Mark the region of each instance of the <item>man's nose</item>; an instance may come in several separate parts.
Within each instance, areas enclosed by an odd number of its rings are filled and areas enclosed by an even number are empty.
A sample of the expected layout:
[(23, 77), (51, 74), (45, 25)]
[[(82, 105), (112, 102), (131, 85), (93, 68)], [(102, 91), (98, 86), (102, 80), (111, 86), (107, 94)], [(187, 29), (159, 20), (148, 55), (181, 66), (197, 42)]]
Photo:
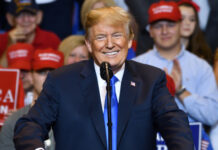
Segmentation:
[(162, 32), (163, 34), (167, 34), (168, 30), (168, 29), (167, 25), (163, 25), (162, 28)]
[(114, 46), (113, 41), (111, 36), (110, 36), (108, 37), (107, 38), (107, 43), (106, 44), (108, 45), (106, 45), (108, 49), (112, 49)]
[(30, 20), (30, 16), (28, 15), (23, 15), (22, 21), (23, 19), (24, 22), (28, 22)]

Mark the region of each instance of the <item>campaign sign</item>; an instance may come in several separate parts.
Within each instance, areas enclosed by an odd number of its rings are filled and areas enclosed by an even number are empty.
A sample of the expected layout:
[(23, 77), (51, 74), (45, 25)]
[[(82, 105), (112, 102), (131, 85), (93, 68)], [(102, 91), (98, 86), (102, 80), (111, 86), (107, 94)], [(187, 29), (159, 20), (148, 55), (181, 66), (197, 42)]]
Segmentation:
[[(194, 123), (190, 123), (190, 127), (192, 132), (195, 149), (193, 150), (201, 150), (201, 142), (202, 136), (201, 138), (202, 133), (201, 135), (202, 131), (202, 124), (199, 122), (192, 122)], [(164, 141), (164, 140), (160, 134), (161, 133), (157, 133), (156, 144), (157, 142), (156, 148), (157, 146), (157, 150), (168, 150), (168, 149)]]
[(10, 111), (8, 110), (15, 110), (17, 105), (17, 101), (19, 84), (19, 70), (15, 69), (0, 69), (0, 126), (3, 125), (5, 114), (6, 114)]
[(194, 123), (190, 123), (190, 127), (192, 131), (193, 137), (194, 142), (195, 150), (201, 150), (201, 146), (202, 132), (202, 124), (199, 122), (192, 122)]

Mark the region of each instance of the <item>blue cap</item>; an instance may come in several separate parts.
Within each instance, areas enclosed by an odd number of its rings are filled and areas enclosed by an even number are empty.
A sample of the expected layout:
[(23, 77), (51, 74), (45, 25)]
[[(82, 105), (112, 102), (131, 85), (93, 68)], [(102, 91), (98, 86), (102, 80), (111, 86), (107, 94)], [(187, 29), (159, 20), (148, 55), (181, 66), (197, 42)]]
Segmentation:
[(12, 14), (16, 16), (18, 15), (22, 12), (26, 11), (31, 13), (36, 14), (36, 13), (38, 10), (38, 6), (35, 1), (36, 0), (12, 0), (9, 4), (9, 12)]

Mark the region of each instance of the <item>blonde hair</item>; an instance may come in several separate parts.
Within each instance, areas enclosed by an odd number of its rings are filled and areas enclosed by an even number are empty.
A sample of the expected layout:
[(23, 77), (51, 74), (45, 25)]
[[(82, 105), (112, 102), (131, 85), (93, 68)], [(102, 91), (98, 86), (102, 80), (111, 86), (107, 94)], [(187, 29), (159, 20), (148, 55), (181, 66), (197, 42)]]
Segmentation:
[(130, 39), (133, 39), (134, 36), (133, 31), (131, 25), (131, 18), (130, 14), (123, 9), (119, 7), (103, 7), (105, 8), (101, 8), (92, 10), (88, 13), (86, 23), (85, 22), (86, 39), (88, 39), (89, 35), (89, 29), (93, 26), (99, 23), (100, 22), (105, 21), (103, 22), (109, 25), (121, 25), (123, 24), (126, 28), (127, 34), (128, 34)]
[(85, 0), (82, 6), (81, 11), (81, 22), (83, 26), (83, 28), (85, 28), (85, 24), (87, 15), (93, 8), (94, 4), (98, 3), (99, 2), (103, 2), (105, 6), (105, 7), (116, 6), (115, 2), (112, 0)]
[[(60, 44), (58, 49), (63, 52), (64, 56), (64, 60), (65, 64), (67, 63), (67, 59), (70, 54), (72, 51), (74, 49), (79, 46), (81, 46), (85, 45), (85, 40), (84, 36), (80, 35), (72, 35), (67, 37), (60, 43)], [(90, 55), (89, 56), (90, 58)]]

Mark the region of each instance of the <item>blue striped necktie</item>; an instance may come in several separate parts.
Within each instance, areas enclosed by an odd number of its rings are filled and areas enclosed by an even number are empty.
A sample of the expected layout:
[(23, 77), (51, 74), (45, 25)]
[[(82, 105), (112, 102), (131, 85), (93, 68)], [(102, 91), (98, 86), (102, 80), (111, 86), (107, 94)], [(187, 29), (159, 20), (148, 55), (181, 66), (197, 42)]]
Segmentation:
[[(113, 76), (111, 79), (111, 85), (112, 89), (111, 94), (111, 109), (112, 125), (112, 150), (116, 150), (117, 148), (117, 129), (118, 107), (118, 103), (116, 95), (115, 84), (118, 80), (116, 76)], [(109, 146), (108, 139), (108, 127), (107, 125), (108, 121), (107, 104), (107, 94), (106, 96), (104, 110), (104, 118), (105, 126), (107, 141), (107, 147)]]

